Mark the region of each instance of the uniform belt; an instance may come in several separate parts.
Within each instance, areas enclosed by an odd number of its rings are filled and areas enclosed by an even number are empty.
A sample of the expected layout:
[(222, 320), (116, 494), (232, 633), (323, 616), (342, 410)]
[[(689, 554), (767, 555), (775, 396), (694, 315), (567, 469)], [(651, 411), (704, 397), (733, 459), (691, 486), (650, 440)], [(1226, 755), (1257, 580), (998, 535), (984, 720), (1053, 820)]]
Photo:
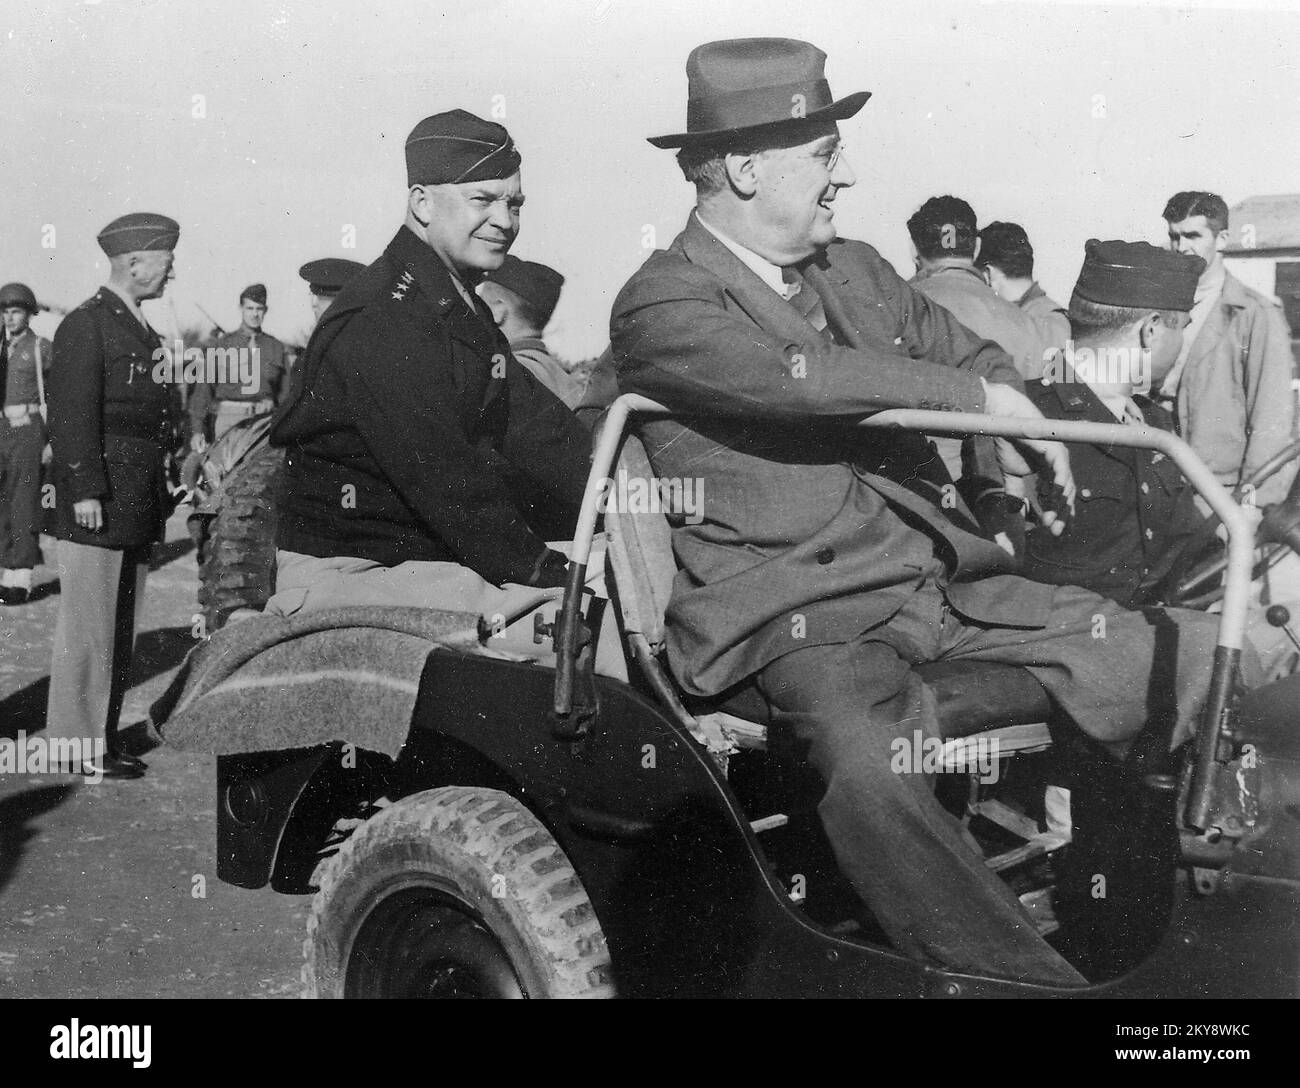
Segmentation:
[(31, 402), (33, 403), (13, 404), (7, 404), (3, 407), (5, 411), (12, 411), (21, 408), (28, 412), (29, 414), (39, 412), (40, 408), (39, 402)]

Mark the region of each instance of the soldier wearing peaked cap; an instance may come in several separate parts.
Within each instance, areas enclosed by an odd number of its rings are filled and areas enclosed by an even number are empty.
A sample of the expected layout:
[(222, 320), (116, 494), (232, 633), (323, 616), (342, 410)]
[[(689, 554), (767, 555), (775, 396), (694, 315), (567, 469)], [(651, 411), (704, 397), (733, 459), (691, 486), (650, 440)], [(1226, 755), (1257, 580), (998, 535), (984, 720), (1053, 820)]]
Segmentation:
[(64, 319), (55, 335), (48, 393), (55, 505), (50, 531), (57, 537), (61, 589), (50, 682), (46, 734), (106, 744), (101, 770), (114, 777), (135, 777), (144, 764), (117, 749), (115, 734), (130, 664), (136, 610), (140, 604), (151, 546), (162, 538), (172, 503), (166, 477), (166, 458), (178, 448), (182, 421), (178, 386), (152, 380), (162, 342), (141, 313), (140, 302), (161, 297), (171, 276), (179, 225), (165, 216), (139, 212), (113, 221), (97, 237), (111, 264), (108, 283)]
[(293, 375), (290, 398), (277, 415), (270, 441), (287, 449), (285, 501), (279, 520), (277, 592), (266, 608), (284, 613), (344, 603), (420, 604), (491, 614), (511, 612), (511, 602), (562, 582), (568, 561), (530, 526), (519, 493), (543, 489), (556, 503), (578, 504), (584, 489), (589, 440), (585, 431), (557, 398), (511, 357), (508, 344), (474, 290), (483, 275), (500, 267), (520, 227), (520, 156), (506, 130), (458, 109), (421, 120), (406, 142), (408, 192), (405, 222), (379, 259), (348, 282), (317, 326)]
[[(614, 302), (610, 337), (620, 386), (688, 414), (713, 413), (705, 426), (689, 418), (649, 421), (640, 428), (657, 477), (698, 477), (709, 498), (699, 522), (676, 522), (672, 545), (681, 567), (666, 612), (668, 663), (685, 691), (706, 698), (747, 687), (766, 704), (772, 723), (819, 773), (825, 786), (818, 810), (840, 867), (897, 950), (924, 962), (1069, 987), (1086, 981), (1038, 933), (1014, 894), (989, 868), (935, 798), (925, 775), (897, 772), (897, 754), (942, 733), (935, 696), (916, 667), (943, 659), (1022, 666), (1072, 723), (1122, 759), (1147, 722), (1146, 693), (1153, 682), (1168, 683), (1175, 736), (1186, 737), (1204, 701), (1215, 631), (1213, 618), (1192, 613), (1175, 661), (1157, 648), (1155, 623), (1081, 588), (1042, 586), (1008, 573), (1008, 555), (976, 532), (968, 512), (944, 502), (943, 475), (923, 437), (844, 426), (881, 408), (904, 407), (1039, 419), (1009, 356), (905, 283), (870, 245), (836, 237), (835, 202), (855, 181), (836, 126), (864, 106), (866, 93), (835, 100), (824, 77), (825, 54), (805, 42), (750, 38), (702, 45), (687, 60), (687, 132), (650, 141), (678, 149), (678, 164), (696, 190), (696, 205), (682, 234), (635, 273)], [(1044, 458), (1066, 495), (1073, 489), (1064, 449), (1051, 443), (1026, 444)], [(1105, 616), (1107, 638), (1092, 638), (1096, 616)]]
[(44, 383), (51, 360), (51, 343), (30, 330), (30, 320), (39, 309), (34, 293), (25, 284), (13, 283), (0, 287), (0, 310), (5, 328), (0, 343), (0, 395), (3, 399), (3, 416), (0, 420), (0, 569), (0, 604), (9, 605), (25, 604), (31, 597), (33, 570), (41, 561), (39, 545), (41, 464), (46, 439)]
[[(1070, 351), (1051, 359), (1042, 380), (1027, 384), (1028, 395), (1048, 418), (1147, 425), (1174, 431), (1172, 417), (1145, 396), (1167, 376), (1179, 354), (1203, 261), (1139, 242), (1089, 240), (1069, 310), (1071, 325)], [(1178, 573), (1216, 543), (1193, 499), (1194, 493), (1174, 463), (1156, 451), (1080, 444), (1072, 446), (1071, 459), (1078, 489), (1075, 516), (1059, 537), (1036, 529), (1029, 531), (1023, 573), (1036, 581), (1084, 586), (1131, 608), (1161, 603)]]
[(339, 258), (325, 258), (306, 262), (299, 270), (300, 277), (307, 281), (311, 295), (311, 308), (314, 316), (318, 322), (335, 298), (352, 277), (365, 270), (365, 266), (358, 262)]
[(508, 341), (513, 356), (571, 409), (576, 409), (583, 399), (586, 384), (573, 376), (549, 351), (543, 339), (543, 333), (557, 305), (564, 280), (562, 275), (544, 264), (520, 260), (510, 253), (499, 268), (486, 275), (478, 291)]
[(272, 410), (287, 391), (289, 364), (287, 347), (283, 342), (263, 331), (262, 326), (267, 310), (267, 291), (263, 284), (252, 284), (239, 295), (241, 322), (239, 329), (219, 336), (213, 345), (219, 353), (218, 362), (226, 370), (194, 388), (187, 406), (191, 422), (192, 442), (197, 449), (207, 441), (217, 441), (233, 425), (243, 419)]

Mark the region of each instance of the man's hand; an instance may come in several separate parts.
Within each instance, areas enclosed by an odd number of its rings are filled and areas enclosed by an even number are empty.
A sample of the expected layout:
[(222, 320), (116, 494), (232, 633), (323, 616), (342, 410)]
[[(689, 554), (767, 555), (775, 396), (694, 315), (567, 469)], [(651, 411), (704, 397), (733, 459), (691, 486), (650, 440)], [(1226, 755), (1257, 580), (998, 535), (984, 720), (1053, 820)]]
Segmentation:
[[(1011, 439), (997, 438), (995, 442), (999, 463), (1005, 475), (1012, 478), (1030, 475), (1035, 471), (1021, 454), (1020, 449), (1030, 452), (1044, 461), (1055, 485), (1060, 491), (1064, 506), (1073, 514), (1076, 488), (1070, 467), (1068, 452), (1061, 442), (1033, 439)], [(1006, 418), (1043, 419), (1042, 412), (1022, 393), (1007, 384), (986, 383), (986, 414)], [(1054, 510), (1043, 510), (1042, 523), (1055, 536), (1064, 532), (1065, 522)]]
[(94, 532), (100, 531), (103, 526), (103, 514), (100, 500), (93, 498), (76, 501), (73, 506), (74, 518), (77, 525), (84, 529)]
[(193, 452), (200, 453), (204, 452), (207, 446), (206, 439), (202, 433), (197, 433), (192, 436), (190, 442), (191, 448)]

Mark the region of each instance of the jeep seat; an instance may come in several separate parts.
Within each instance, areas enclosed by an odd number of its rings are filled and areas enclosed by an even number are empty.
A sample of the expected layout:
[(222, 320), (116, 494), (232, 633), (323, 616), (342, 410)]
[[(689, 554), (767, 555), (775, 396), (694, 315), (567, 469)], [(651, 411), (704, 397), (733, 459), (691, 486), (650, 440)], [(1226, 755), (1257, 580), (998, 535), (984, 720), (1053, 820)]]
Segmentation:
[[(680, 718), (693, 723), (692, 732), (712, 750), (723, 752), (742, 747), (765, 747), (771, 709), (753, 682), (746, 682), (710, 700), (680, 695), (661, 664), (666, 635), (664, 618), (677, 568), (671, 544), (671, 529), (664, 514), (607, 510), (604, 515), (614, 587), (626, 639), (655, 691)], [(1050, 699), (1035, 677), (1021, 666), (961, 661), (939, 661), (919, 666), (917, 671), (936, 695), (941, 735), (960, 745), (959, 739), (994, 730), (1002, 753), (1040, 749), (1051, 742), (1045, 722), (1051, 711)], [(642, 442), (630, 430), (624, 437), (616, 468), (632, 478), (651, 479), (654, 474)]]

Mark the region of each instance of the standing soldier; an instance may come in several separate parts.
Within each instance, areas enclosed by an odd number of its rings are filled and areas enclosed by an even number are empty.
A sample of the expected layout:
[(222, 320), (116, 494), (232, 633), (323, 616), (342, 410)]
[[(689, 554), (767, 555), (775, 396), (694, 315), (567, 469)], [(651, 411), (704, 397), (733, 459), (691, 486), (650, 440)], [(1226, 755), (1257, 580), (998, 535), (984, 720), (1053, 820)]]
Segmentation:
[[(1163, 212), (1171, 249), (1198, 256), (1205, 262), (1180, 356), (1155, 395), (1161, 405), (1176, 415), (1182, 436), (1228, 489), (1244, 483), (1292, 440), (1296, 412), (1291, 383), (1295, 373), (1289, 332), (1279, 303), (1245, 286), (1225, 269), (1222, 253), (1228, 241), (1229, 211), (1222, 197), (1208, 192), (1186, 191), (1171, 196)], [(1260, 507), (1282, 501), (1296, 472), (1291, 464), (1265, 482), (1251, 498)]]
[[(161, 539), (171, 504), (166, 479), (166, 456), (176, 445), (176, 427), (182, 418), (177, 385), (150, 380), (163, 343), (141, 314), (139, 302), (161, 297), (171, 276), (179, 226), (174, 220), (152, 213), (134, 213), (112, 221), (97, 238), (112, 267), (107, 285), (65, 318), (55, 337), (49, 392), (49, 419), (56, 497), (52, 531), (59, 541), (60, 609), (54, 640), (47, 722), (48, 735), (81, 740), (83, 774), (130, 778), (141, 776), (145, 763), (117, 749), (115, 733), (129, 670), (135, 626), (151, 545)], [(97, 761), (88, 757), (91, 741), (107, 750)]]
[(205, 441), (216, 441), (239, 420), (273, 410), (287, 390), (287, 347), (279, 340), (261, 330), (267, 310), (267, 291), (263, 284), (253, 284), (240, 294), (241, 327), (234, 332), (222, 335), (215, 342), (218, 360), (225, 360), (224, 380), (201, 384), (194, 389), (189, 404), (193, 445), (199, 449)]
[(41, 561), (38, 541), (42, 452), (46, 443), (44, 381), (52, 355), (50, 343), (30, 330), (29, 324), (38, 307), (33, 291), (22, 283), (11, 283), (0, 288), (0, 308), (6, 333), (0, 348), (0, 388), (3, 392), (3, 419), (0, 423), (0, 567), (0, 604), (24, 605), (31, 597), (33, 570)]
[(1065, 308), (1050, 298), (1033, 277), (1034, 251), (1023, 228), (1017, 223), (995, 221), (985, 226), (979, 233), (979, 243), (975, 260), (995, 294), (1018, 307), (1033, 326), (1039, 337), (1039, 369), (1057, 351), (1063, 350), (1070, 336), (1070, 322)]

